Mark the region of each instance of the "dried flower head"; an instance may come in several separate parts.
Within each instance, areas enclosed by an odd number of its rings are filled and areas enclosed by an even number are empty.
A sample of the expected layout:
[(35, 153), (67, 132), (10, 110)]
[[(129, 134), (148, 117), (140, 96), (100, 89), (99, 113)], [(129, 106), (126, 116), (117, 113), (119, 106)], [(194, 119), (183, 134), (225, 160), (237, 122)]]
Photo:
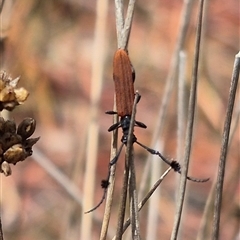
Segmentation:
[(2, 111), (4, 109), (11, 111), (12, 110), (16, 107), (15, 106), (22, 104), (27, 98), (29, 94), (27, 90), (23, 88), (16, 88), (19, 81), (20, 77), (13, 79), (4, 71), (1, 71), (0, 74), (0, 111)]
[(36, 126), (36, 121), (32, 118), (26, 118), (20, 123), (18, 127), (16, 125), (14, 121), (10, 120), (6, 120), (6, 121), (2, 118), (0, 118), (0, 171), (4, 173), (7, 176), (11, 174), (11, 170), (10, 165), (11, 164), (15, 165), (17, 162), (25, 160), (27, 157), (32, 155), (32, 148), (35, 143), (40, 139), (38, 138), (28, 138), (34, 133)]

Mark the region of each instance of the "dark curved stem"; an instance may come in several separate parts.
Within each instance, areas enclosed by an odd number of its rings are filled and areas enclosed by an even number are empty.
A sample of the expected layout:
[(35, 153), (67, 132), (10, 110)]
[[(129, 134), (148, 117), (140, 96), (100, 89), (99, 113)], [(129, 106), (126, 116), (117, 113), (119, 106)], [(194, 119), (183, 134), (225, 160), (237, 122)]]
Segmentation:
[(1, 217), (0, 215), (0, 240), (4, 240), (2, 228), (2, 224)]
[(0, 13), (1, 15), (2, 11), (4, 4), (5, 0), (2, 0), (0, 7)]

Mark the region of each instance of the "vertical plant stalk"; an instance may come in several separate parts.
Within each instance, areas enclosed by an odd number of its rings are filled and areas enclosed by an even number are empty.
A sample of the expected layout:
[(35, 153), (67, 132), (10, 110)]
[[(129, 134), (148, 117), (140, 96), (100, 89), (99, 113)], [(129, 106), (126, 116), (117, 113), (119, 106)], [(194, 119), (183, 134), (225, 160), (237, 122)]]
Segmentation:
[(177, 159), (181, 160), (183, 155), (184, 141), (184, 134), (185, 124), (184, 126), (185, 120), (185, 111), (186, 107), (185, 100), (185, 89), (186, 69), (186, 54), (184, 51), (180, 51), (179, 58), (179, 65), (178, 84), (178, 96), (177, 105), (178, 109), (177, 120)]
[[(136, 178), (134, 160), (134, 155), (133, 146), (131, 152), (132, 154), (130, 158), (129, 157), (130, 171), (129, 189), (130, 209), (130, 216), (132, 228), (131, 227), (132, 233), (132, 239), (136, 240), (140, 240), (141, 239), (140, 234), (140, 227), (138, 209), (138, 202), (136, 184)], [(138, 92), (136, 92), (134, 102), (130, 125), (129, 134), (133, 135), (136, 111), (137, 102), (138, 102), (140, 96), (139, 96)], [(131, 146), (132, 142), (132, 137), (128, 136), (128, 145)]]
[[(186, 127), (184, 123), (186, 122), (185, 115), (185, 109), (187, 109), (185, 98), (185, 94), (186, 88), (185, 89), (186, 71), (186, 54), (184, 51), (180, 51), (179, 56), (179, 65), (178, 82), (178, 86), (177, 107), (177, 158), (178, 159), (181, 164), (181, 159), (183, 159), (184, 147), (185, 131), (185, 127)], [(176, 186), (178, 186), (180, 177), (179, 175), (175, 174), (175, 178)], [(178, 191), (176, 191), (175, 196), (175, 205), (177, 209), (177, 201)], [(185, 214), (183, 212), (182, 221), (184, 221)], [(181, 230), (180, 228), (179, 236), (181, 239)], [(186, 195), (187, 197), (187, 192)]]
[(127, 50), (128, 43), (130, 35), (132, 22), (134, 10), (135, 2), (135, 0), (129, 0), (129, 1), (126, 18), (124, 21), (124, 13), (123, 0), (115, 0), (115, 5), (116, 19), (116, 23), (118, 48)]
[[(116, 235), (116, 239), (118, 240), (122, 239), (123, 230), (124, 216), (125, 218), (126, 203), (128, 187), (129, 178), (130, 162), (133, 161), (133, 144), (132, 140), (133, 136), (133, 131), (135, 118), (137, 99), (138, 94), (136, 94), (133, 109), (135, 109), (135, 114), (133, 110), (130, 126), (127, 143), (125, 158), (125, 168), (123, 180), (122, 192), (120, 201), (118, 221)], [(128, 5), (127, 16), (124, 22), (124, 13), (123, 0), (115, 0), (116, 23), (117, 35), (118, 44), (118, 48), (127, 50), (127, 47), (130, 34), (132, 21), (133, 17), (134, 7), (135, 0), (130, 0)], [(135, 202), (135, 194), (132, 194), (133, 200)]]
[(129, 39), (131, 30), (132, 23), (134, 10), (135, 2), (135, 0), (129, 0), (129, 2), (127, 12), (126, 18), (123, 31), (122, 36), (123, 36), (122, 39), (122, 44), (121, 48), (126, 49), (127, 49)]
[[(200, 229), (197, 236), (196, 240), (199, 240), (210, 239), (211, 235), (211, 227), (213, 222), (212, 215), (213, 217), (214, 201), (216, 185), (216, 180), (218, 179), (215, 179), (213, 184), (212, 184), (210, 192), (208, 196), (204, 211), (203, 216), (201, 222)], [(228, 145), (230, 146), (233, 139), (235, 133), (236, 133), (239, 122), (240, 108), (239, 111), (238, 111), (232, 128), (232, 132), (231, 132)], [(236, 175), (239, 173), (238, 169), (236, 170), (237, 174)]]
[[(108, 1), (97, 1), (97, 14), (95, 30), (95, 39), (93, 49), (94, 54), (92, 66), (91, 89), (91, 96), (90, 121), (88, 131), (87, 143), (86, 160), (86, 169), (84, 178), (83, 195), (83, 206), (84, 210), (89, 209), (93, 206), (94, 192), (94, 187), (96, 172), (97, 155), (98, 149), (98, 137), (99, 133), (98, 116), (98, 112), (100, 99), (102, 88), (103, 77), (103, 73), (105, 58), (105, 49), (106, 27), (106, 20), (108, 9)], [(92, 222), (93, 218), (92, 214), (85, 215), (83, 210), (80, 231), (80, 239), (92, 239)]]
[(176, 77), (176, 73), (178, 68), (179, 56), (180, 51), (183, 47), (186, 38), (188, 25), (189, 25), (191, 9), (192, 9), (192, 4), (193, 0), (185, 0), (181, 18), (180, 23), (180, 27), (179, 34), (174, 52), (174, 53), (171, 64), (171, 68), (167, 77), (166, 84), (164, 91), (164, 96), (163, 94), (162, 103), (159, 112), (159, 120), (155, 128), (152, 144), (153, 147), (157, 139), (162, 133), (164, 127), (165, 119), (171, 93), (173, 89), (174, 83)]
[(115, 8), (116, 22), (117, 38), (118, 48), (121, 48), (122, 44), (122, 32), (124, 28), (124, 17), (123, 4), (123, 0), (115, 0)]
[(136, 107), (139, 96), (140, 95), (136, 92), (134, 101), (132, 114), (131, 119), (128, 136), (127, 143), (125, 158), (125, 168), (124, 173), (122, 190), (120, 202), (119, 207), (119, 211), (117, 228), (116, 235), (116, 240), (120, 240), (122, 239), (123, 229), (124, 218), (125, 216), (126, 204), (128, 188), (129, 177), (130, 163), (133, 159), (133, 134), (134, 126), (136, 111)]
[(0, 240), (4, 240), (2, 228), (2, 224), (1, 217), (0, 215)]
[(190, 92), (190, 96), (188, 112), (188, 117), (186, 137), (185, 145), (184, 162), (182, 168), (182, 173), (180, 177), (179, 197), (178, 200), (173, 229), (171, 237), (171, 240), (173, 240), (177, 239), (178, 232), (180, 224), (183, 207), (184, 200), (186, 188), (187, 175), (190, 156), (191, 150), (192, 141), (193, 129), (195, 114), (195, 110), (197, 95), (198, 70), (199, 57), (200, 53), (200, 47), (201, 33), (203, 13), (204, 0), (201, 0), (200, 3), (199, 7), (199, 11), (197, 31), (196, 42), (195, 46), (194, 63), (192, 77), (192, 84)]
[[(160, 201), (161, 197), (160, 195), (161, 191), (159, 187), (158, 189), (156, 189), (155, 193), (151, 198), (149, 201), (148, 207), (147, 224), (147, 229), (146, 240), (158, 240), (159, 238), (158, 234), (159, 220), (159, 216), (158, 208)], [(162, 164), (159, 160), (158, 156), (153, 156), (151, 164), (150, 179), (150, 186), (153, 186), (157, 179), (158, 179), (162, 172)], [(163, 143), (159, 140), (155, 143), (154, 149), (159, 149), (160, 153), (161, 152), (163, 148)]]
[[(109, 178), (110, 185), (109, 185), (106, 199), (106, 203), (105, 208), (102, 225), (101, 231), (100, 240), (105, 240), (107, 236), (108, 229), (110, 218), (111, 209), (113, 198), (114, 186), (115, 180), (115, 176), (116, 164), (115, 164), (111, 166), (110, 175), (110, 180)], [(118, 133), (118, 129), (117, 129), (113, 131), (111, 147), (110, 161), (116, 156), (117, 152), (117, 145)], [(118, 116), (116, 113), (113, 117), (113, 123), (116, 123), (118, 120)], [(113, 111), (116, 111), (116, 101), (114, 96), (114, 104)]]
[(138, 240), (142, 239), (141, 238), (140, 235), (140, 227), (138, 209), (138, 200), (137, 196), (136, 179), (135, 169), (134, 160), (134, 152), (132, 149), (132, 156), (130, 159), (130, 172), (129, 187), (129, 191), (130, 209), (130, 214), (132, 235), (131, 239)]
[(127, 192), (128, 188), (129, 170), (129, 166), (127, 160), (127, 153), (128, 151), (126, 149), (125, 163), (125, 167), (123, 179), (122, 191), (120, 199), (119, 208), (118, 220), (117, 227), (116, 236), (116, 240), (120, 240), (122, 239), (123, 229), (123, 225), (125, 214), (126, 206)]
[(134, 128), (137, 104), (140, 98), (138, 91), (136, 91), (135, 96), (132, 113), (129, 131), (130, 136), (128, 136), (127, 147), (127, 151), (129, 145), (129, 152), (130, 150), (132, 151), (128, 153), (131, 154), (131, 155), (129, 159), (130, 171), (129, 190), (130, 206), (130, 213), (132, 228), (132, 239), (136, 240), (140, 240), (141, 239), (140, 234), (140, 227), (138, 209), (138, 202), (136, 184), (136, 178), (134, 160), (134, 154), (133, 147), (133, 145), (131, 150), (131, 148)]
[[(174, 82), (176, 77), (176, 73), (178, 66), (179, 53), (183, 46), (187, 35), (187, 31), (190, 20), (190, 18), (192, 7), (193, 0), (185, 0), (181, 16), (180, 23), (180, 28), (176, 45), (172, 59), (171, 64), (170, 70), (166, 80), (166, 83), (162, 99), (162, 102), (159, 111), (158, 116), (158, 120), (154, 129), (155, 129), (150, 146), (153, 148), (157, 140), (162, 134), (165, 124), (166, 117), (168, 106), (170, 101), (169, 100), (171, 96), (172, 90), (173, 92)], [(149, 155), (147, 159), (140, 186), (139, 191), (139, 198), (142, 198), (147, 182), (147, 178), (148, 178), (151, 161), (152, 155)]]
[(240, 52), (236, 55), (235, 59), (230, 89), (227, 109), (224, 127), (222, 139), (222, 145), (221, 149), (217, 180), (216, 187), (216, 192), (214, 206), (213, 224), (212, 235), (212, 239), (214, 240), (218, 240), (219, 238), (220, 217), (221, 213), (222, 198), (223, 190), (223, 186), (225, 170), (226, 160), (227, 156), (228, 148), (229, 137), (233, 111), (235, 98), (236, 94), (239, 76), (240, 66)]

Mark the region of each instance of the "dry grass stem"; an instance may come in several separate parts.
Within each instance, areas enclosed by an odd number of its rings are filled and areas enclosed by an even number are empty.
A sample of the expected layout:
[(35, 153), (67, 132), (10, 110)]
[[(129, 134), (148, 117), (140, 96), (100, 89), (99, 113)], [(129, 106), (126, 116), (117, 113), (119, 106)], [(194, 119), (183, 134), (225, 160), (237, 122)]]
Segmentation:
[(128, 6), (127, 13), (125, 20), (124, 19), (124, 11), (123, 0), (115, 0), (115, 5), (116, 19), (116, 23), (118, 48), (127, 50), (128, 43), (131, 30), (132, 21), (133, 17), (135, 2), (135, 0), (129, 0)]
[[(215, 192), (216, 186), (217, 176), (215, 176), (214, 179), (211, 189), (208, 195), (207, 201), (205, 206), (203, 216), (202, 216), (200, 228), (196, 239), (199, 240), (210, 239), (211, 237), (211, 228), (213, 220), (212, 215), (213, 217), (214, 203)], [(235, 134), (237, 130), (237, 128), (239, 124), (239, 119), (240, 111), (238, 111), (236, 115), (235, 119), (230, 136), (229, 141), (229, 146), (231, 146), (232, 141)], [(237, 168), (234, 175), (232, 173), (233, 179), (236, 179), (235, 182), (238, 178), (239, 171)], [(232, 186), (233, 181), (229, 181)], [(228, 186), (227, 183), (226, 186)]]
[(140, 226), (138, 210), (138, 200), (137, 195), (136, 180), (136, 176), (134, 162), (134, 152), (132, 149), (132, 157), (130, 163), (130, 172), (129, 187), (129, 191), (130, 209), (131, 227), (132, 232), (131, 230), (132, 235), (131, 239), (138, 240), (140, 240), (141, 239), (140, 234)]
[[(10, 161), (14, 176), (2, 179), (2, 187), (0, 222), (0, 239), (56, 239), (125, 240), (192, 239), (201, 240), (236, 239), (240, 238), (239, 223), (239, 202), (238, 196), (240, 163), (238, 157), (240, 109), (238, 105), (239, 91), (240, 51), (236, 56), (233, 68), (233, 58), (238, 51), (238, 15), (233, 3), (227, 1), (221, 5), (214, 1), (151, 1), (147, 2), (132, 0), (96, 1), (94, 5), (87, 1), (48, 1), (33, 0), (13, 1), (0, 0), (0, 67), (14, 77), (21, 74), (21, 83), (30, 93), (27, 104), (20, 106), (29, 93), (4, 87), (0, 95), (0, 173), (10, 175)], [(27, 113), (35, 117), (37, 124), (36, 133), (42, 137), (29, 160), (18, 164), (22, 158), (12, 158), (12, 153), (26, 151), (30, 145), (18, 145), (29, 141), (24, 132), (34, 128), (23, 128), (21, 120)], [(187, 175), (209, 177), (210, 181), (200, 185), (191, 181), (205, 181), (209, 179), (192, 178)], [(141, 103), (137, 104), (138, 93), (133, 97), (137, 88), (142, 96)], [(18, 100), (9, 105), (11, 98), (17, 94)], [(106, 113), (114, 116), (105, 118), (104, 110), (112, 109)], [(136, 110), (137, 114), (144, 124), (135, 120)], [(17, 82), (17, 78), (8, 82), (12, 85)], [(24, 223), (15, 224), (24, 217)], [(143, 131), (145, 122), (149, 130)], [(113, 60), (110, 56), (117, 50)], [(10, 111), (16, 106), (16, 111)]]
[(212, 239), (214, 240), (218, 240), (219, 238), (220, 223), (221, 207), (222, 202), (223, 186), (225, 170), (225, 167), (228, 149), (229, 137), (231, 124), (232, 120), (232, 116), (234, 105), (235, 99), (238, 83), (240, 67), (240, 52), (236, 55), (235, 59), (232, 76), (230, 89), (227, 109), (222, 139), (222, 143), (220, 157), (218, 172), (217, 182), (216, 187), (216, 192), (214, 206), (213, 224), (212, 235)]
[[(185, 99), (186, 91), (185, 85), (186, 81), (186, 54), (184, 51), (180, 51), (179, 58), (179, 66), (178, 81), (178, 85), (177, 106), (177, 158), (181, 165), (181, 160), (183, 159), (184, 149), (185, 130), (186, 126), (185, 127), (186, 120), (185, 115), (186, 111), (185, 111), (187, 108)], [(176, 187), (177, 185), (178, 187), (180, 176), (176, 174), (175, 174)], [(177, 208), (177, 201), (178, 191), (176, 191), (175, 196), (175, 208)], [(184, 214), (183, 212), (182, 221), (184, 221)], [(179, 236), (181, 236), (181, 232), (180, 231)]]
[(133, 161), (133, 152), (132, 154), (133, 148), (133, 133), (135, 120), (136, 110), (137, 101), (139, 100), (139, 95), (136, 91), (134, 102), (130, 125), (128, 135), (126, 150), (125, 159), (125, 167), (123, 181), (122, 190), (119, 207), (119, 211), (117, 229), (116, 236), (116, 240), (121, 240), (122, 238), (123, 230), (123, 226), (126, 208), (127, 193), (128, 191), (129, 184), (129, 180), (130, 162)]
[(124, 28), (124, 13), (123, 0), (115, 0), (115, 8), (116, 22), (117, 38), (118, 48), (121, 48), (122, 44), (122, 32)]
[(135, 0), (129, 0), (128, 9), (127, 8), (127, 13), (124, 25), (124, 27), (122, 35), (123, 36), (122, 40), (122, 44), (121, 48), (123, 49), (127, 49), (129, 39), (131, 30), (132, 23), (133, 17), (134, 12)]
[[(86, 161), (86, 166), (84, 178), (83, 195), (83, 209), (90, 209), (93, 205), (94, 194), (97, 158), (98, 148), (99, 122), (97, 121), (98, 117), (99, 106), (102, 89), (103, 79), (103, 73), (105, 60), (106, 32), (106, 24), (108, 8), (108, 1), (98, 1), (96, 6), (97, 10), (97, 14), (95, 26), (95, 34), (93, 50), (92, 72), (91, 81), (91, 97), (90, 118), (89, 122), (87, 142)], [(80, 239), (92, 239), (92, 224), (93, 218), (92, 214), (84, 215), (84, 210), (82, 213), (82, 218), (80, 230)]]
[[(105, 209), (103, 219), (101, 231), (100, 240), (105, 240), (107, 236), (109, 223), (110, 219), (111, 209), (113, 198), (114, 189), (115, 177), (116, 164), (115, 164), (111, 166), (110, 173), (110, 178), (109, 180), (110, 184), (108, 187)], [(117, 145), (118, 133), (118, 129), (117, 129), (113, 131), (111, 146), (110, 162), (116, 155), (117, 153)], [(113, 124), (117, 123), (118, 119), (118, 115), (116, 113), (113, 117)], [(114, 97), (114, 104), (113, 111), (116, 111), (116, 102)]]
[(182, 213), (185, 194), (188, 168), (190, 156), (192, 143), (193, 128), (195, 115), (195, 109), (197, 97), (197, 93), (198, 71), (198, 67), (200, 51), (201, 32), (202, 24), (203, 12), (204, 0), (200, 0), (199, 10), (198, 23), (196, 37), (196, 43), (195, 48), (194, 61), (192, 77), (192, 82), (190, 94), (188, 113), (188, 117), (186, 134), (185, 149), (184, 158), (184, 162), (182, 166), (182, 173), (180, 177), (180, 184), (178, 198), (177, 207), (174, 221), (174, 225), (171, 237), (171, 240), (177, 239), (181, 218)]
[[(146, 240), (157, 240), (158, 238), (157, 236), (159, 220), (159, 212), (157, 211), (161, 197), (161, 192), (160, 188), (159, 188), (155, 190), (155, 194), (149, 199), (148, 209), (148, 213), (147, 220), (148, 218), (147, 225), (147, 229)], [(154, 186), (156, 181), (158, 180), (161, 175), (162, 171), (162, 163), (157, 156), (153, 156), (151, 165), (150, 178), (150, 186)], [(162, 152), (163, 146), (162, 142), (158, 141), (157, 141), (155, 147), (154, 145), (154, 149), (160, 149), (158, 150)]]
[[(116, 240), (120, 240), (122, 239), (123, 229), (123, 225), (125, 214), (126, 208), (127, 192), (128, 188), (129, 172), (129, 166), (127, 165), (126, 156), (125, 157), (125, 167), (123, 179), (122, 191), (121, 193), (119, 207), (118, 219), (117, 226), (116, 236)], [(127, 155), (127, 151), (126, 149), (126, 153)]]
[[(162, 135), (165, 124), (165, 121), (170, 100), (176, 78), (176, 74), (178, 67), (179, 54), (181, 49), (182, 49), (187, 35), (187, 30), (189, 25), (191, 12), (192, 10), (192, 6), (193, 0), (185, 0), (181, 16), (179, 33), (177, 38), (176, 45), (172, 59), (170, 68), (169, 73), (167, 77), (165, 86), (162, 98), (161, 107), (160, 105), (157, 121), (151, 142), (150, 147), (154, 147), (155, 144), (158, 138)], [(152, 155), (149, 155), (147, 159), (143, 173), (139, 190), (139, 198), (142, 198), (144, 192), (146, 187), (151, 161)]]
[(133, 226), (131, 227), (132, 233), (132, 239), (136, 240), (140, 240), (141, 239), (140, 234), (140, 227), (138, 209), (138, 202), (136, 184), (136, 178), (134, 162), (134, 155), (133, 146), (131, 147), (132, 142), (132, 138), (134, 127), (135, 118), (136, 112), (136, 108), (138, 100), (140, 96), (139, 95), (137, 91), (136, 93), (133, 108), (130, 125), (129, 131), (129, 135), (131, 135), (132, 136), (128, 136), (127, 150), (128, 150), (128, 146), (129, 144), (129, 149), (131, 156), (130, 158), (129, 156), (130, 173), (129, 188), (130, 211), (131, 225)]
[(4, 240), (4, 238), (2, 229), (2, 225), (1, 216), (0, 219), (0, 240)]
[(181, 160), (183, 156), (184, 143), (185, 131), (185, 109), (187, 109), (185, 102), (185, 90), (186, 70), (186, 54), (184, 51), (180, 51), (179, 60), (178, 89), (178, 96), (177, 105), (178, 109), (177, 120), (177, 159)]

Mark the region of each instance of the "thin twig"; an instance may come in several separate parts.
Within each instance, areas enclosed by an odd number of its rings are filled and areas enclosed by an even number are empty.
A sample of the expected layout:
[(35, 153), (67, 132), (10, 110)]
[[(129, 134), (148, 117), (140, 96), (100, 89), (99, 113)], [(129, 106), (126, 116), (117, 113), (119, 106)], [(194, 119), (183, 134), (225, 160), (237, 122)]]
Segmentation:
[[(160, 201), (161, 201), (161, 189), (159, 188), (157, 189), (156, 189), (155, 193), (151, 198), (149, 201), (148, 208), (147, 223), (147, 227), (146, 240), (158, 240), (159, 238), (157, 232), (158, 234), (159, 222), (159, 213), (160, 212), (156, 211), (156, 206), (158, 206)], [(163, 165), (161, 161), (160, 162), (158, 156), (154, 156), (152, 159), (150, 175), (150, 179), (149, 183), (151, 187), (152, 186), (154, 185), (157, 179), (159, 179), (159, 175), (160, 177), (162, 172), (162, 167)], [(158, 140), (155, 145), (155, 149), (159, 149), (160, 153), (162, 151), (163, 147), (163, 143), (159, 140)]]
[[(128, 187), (129, 171), (129, 167), (126, 160), (126, 155), (125, 157), (125, 167), (123, 179), (122, 191), (120, 199), (119, 207), (119, 211), (117, 227), (116, 236), (116, 240), (120, 240), (122, 239), (123, 229), (123, 225), (125, 214), (126, 207), (127, 191)], [(126, 149), (126, 153), (127, 155), (127, 151)]]
[(173, 231), (172, 230), (171, 240), (173, 240), (177, 239), (178, 232), (183, 208), (183, 205), (186, 188), (187, 174), (190, 156), (191, 150), (192, 141), (193, 129), (195, 114), (195, 110), (197, 95), (198, 70), (198, 66), (200, 51), (201, 29), (202, 25), (203, 11), (203, 6), (204, 0), (200, 0), (199, 10), (198, 23), (196, 41), (194, 59), (194, 63), (192, 77), (192, 84), (190, 94), (189, 106), (188, 111), (188, 119), (185, 146), (184, 162), (182, 168), (182, 173), (180, 179), (179, 197), (178, 204), (175, 217)]
[[(186, 76), (186, 54), (184, 51), (180, 51), (179, 56), (179, 67), (178, 82), (177, 111), (177, 159), (183, 159), (184, 148), (185, 128), (185, 123), (186, 118), (185, 109), (187, 109), (187, 104), (185, 100), (185, 94), (186, 90), (185, 86)], [(178, 191), (176, 191), (175, 196), (175, 207), (177, 208), (177, 202)], [(178, 186), (179, 182), (179, 176), (175, 175), (176, 186)], [(184, 221), (184, 217), (185, 215), (183, 212), (182, 221)], [(180, 228), (179, 236), (181, 237), (181, 230)], [(186, 195), (187, 197), (187, 192)]]
[(180, 51), (179, 58), (179, 65), (178, 84), (178, 96), (177, 105), (178, 109), (177, 120), (177, 159), (181, 160), (183, 156), (184, 140), (184, 136), (185, 124), (184, 126), (185, 120), (185, 111), (186, 107), (185, 100), (185, 89), (186, 69), (186, 54), (184, 51)]
[[(136, 179), (134, 162), (133, 147), (132, 148), (132, 155), (129, 160), (130, 160), (130, 172), (129, 189), (130, 209), (130, 215), (132, 227), (132, 239), (136, 240), (140, 240), (141, 239), (140, 234), (140, 227), (138, 209), (138, 202), (136, 186)], [(131, 119), (130, 127), (129, 130), (129, 134), (133, 135), (134, 126), (135, 120), (136, 110), (136, 106), (140, 96), (139, 95), (137, 91), (136, 93), (133, 108)], [(128, 137), (128, 145), (132, 144), (132, 138)]]
[(220, 217), (222, 200), (223, 186), (226, 160), (228, 148), (229, 136), (231, 124), (233, 110), (234, 104), (237, 88), (239, 76), (240, 66), (240, 52), (236, 55), (235, 59), (230, 89), (229, 96), (227, 111), (225, 121), (222, 139), (222, 145), (221, 149), (219, 165), (217, 182), (216, 187), (216, 193), (214, 207), (213, 226), (212, 235), (212, 239), (215, 240), (219, 239), (219, 235)]
[(141, 239), (140, 234), (140, 227), (138, 209), (138, 202), (136, 184), (136, 178), (134, 162), (134, 154), (131, 159), (130, 166), (130, 170), (129, 189), (129, 193), (130, 207), (130, 211), (131, 225), (132, 225), (131, 229), (132, 235), (131, 239), (138, 240), (140, 240)]

